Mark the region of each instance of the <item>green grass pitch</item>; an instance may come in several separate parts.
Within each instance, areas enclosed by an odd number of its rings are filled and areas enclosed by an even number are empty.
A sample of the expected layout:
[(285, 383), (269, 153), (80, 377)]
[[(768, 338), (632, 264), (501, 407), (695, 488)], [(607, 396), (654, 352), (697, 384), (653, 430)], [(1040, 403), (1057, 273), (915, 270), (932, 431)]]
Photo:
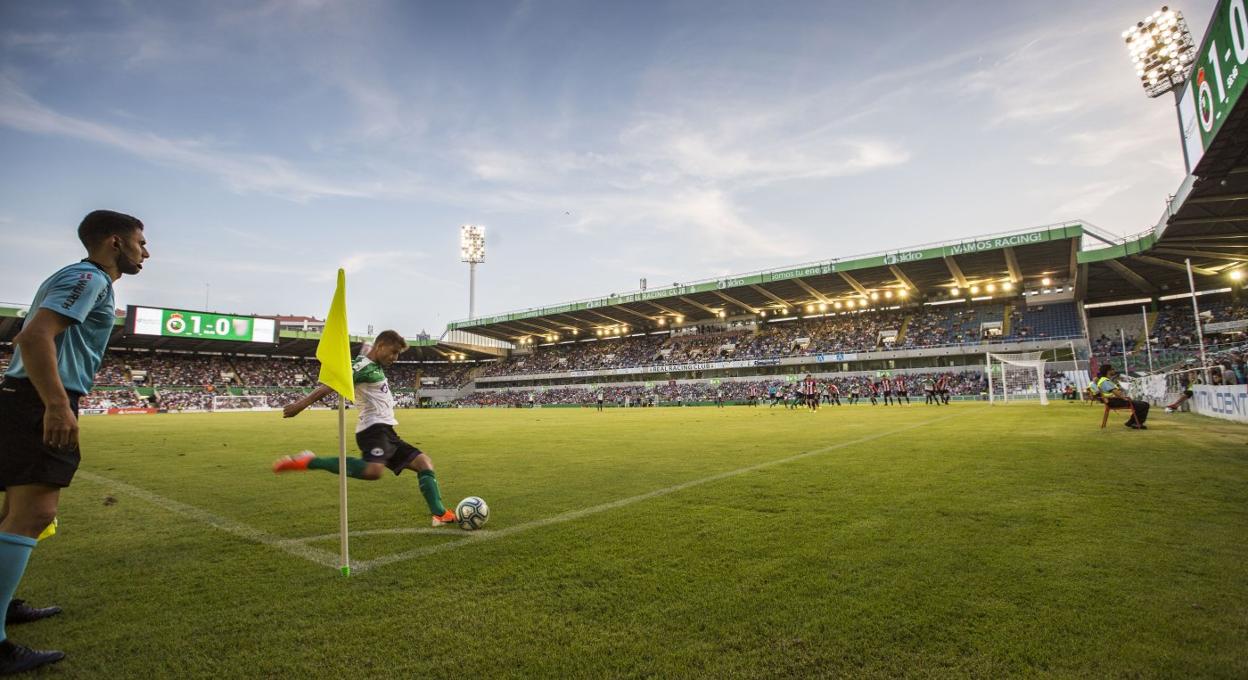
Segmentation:
[(61, 677), (370, 677), (489, 678), (937, 676), (1245, 677), (1248, 662), (1248, 428), (1193, 416), (1155, 414), (1146, 433), (1125, 429), (1117, 413), (1102, 432), (1099, 409), (1054, 402), (1051, 406), (841, 407), (810, 413), (761, 408), (461, 410), (400, 412), (399, 433), (433, 456), (447, 503), (475, 494), (489, 501), (493, 515), (483, 531), (432, 530), (414, 476), (350, 482), (353, 576), (336, 571), (337, 478), (324, 472), (272, 475), (274, 457), (307, 448), (329, 455), (336, 447), (336, 414), (318, 411), (285, 421), (276, 413), (84, 418), (84, 462), (80, 476), (62, 498), (60, 534), (37, 547), (18, 597), (66, 607), (59, 618), (9, 629), (15, 641), (69, 653), (49, 675)]

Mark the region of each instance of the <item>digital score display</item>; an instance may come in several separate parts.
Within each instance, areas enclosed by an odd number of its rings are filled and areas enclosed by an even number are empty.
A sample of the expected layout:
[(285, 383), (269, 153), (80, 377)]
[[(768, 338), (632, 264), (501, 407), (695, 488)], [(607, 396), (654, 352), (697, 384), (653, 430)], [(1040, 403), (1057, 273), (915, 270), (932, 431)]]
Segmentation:
[(136, 306), (129, 306), (127, 311), (126, 332), (135, 335), (274, 344), (278, 341), (278, 325), (276, 319)]

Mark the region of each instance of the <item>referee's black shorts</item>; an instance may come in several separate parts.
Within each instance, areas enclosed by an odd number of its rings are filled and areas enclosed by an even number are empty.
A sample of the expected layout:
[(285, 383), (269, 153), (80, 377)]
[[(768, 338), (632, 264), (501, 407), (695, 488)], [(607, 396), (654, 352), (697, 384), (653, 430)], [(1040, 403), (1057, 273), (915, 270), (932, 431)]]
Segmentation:
[[(27, 379), (6, 377), (0, 383), (0, 489), (21, 485), (38, 484), (59, 487), (69, 486), (79, 465), (81, 456), (78, 445), (53, 448), (43, 442), (43, 420), (45, 408), (33, 384)], [(76, 418), (78, 414), (79, 393), (68, 391), (70, 404)]]

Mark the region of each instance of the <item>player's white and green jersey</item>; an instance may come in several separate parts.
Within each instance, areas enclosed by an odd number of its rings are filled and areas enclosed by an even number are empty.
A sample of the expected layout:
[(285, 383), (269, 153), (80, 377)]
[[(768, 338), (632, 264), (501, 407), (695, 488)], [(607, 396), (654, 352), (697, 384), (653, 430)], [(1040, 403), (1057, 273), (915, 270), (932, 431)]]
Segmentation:
[(356, 432), (360, 432), (375, 424), (398, 425), (394, 413), (395, 401), (382, 367), (365, 356), (355, 358), (352, 365), (355, 390), (355, 404), (359, 414)]

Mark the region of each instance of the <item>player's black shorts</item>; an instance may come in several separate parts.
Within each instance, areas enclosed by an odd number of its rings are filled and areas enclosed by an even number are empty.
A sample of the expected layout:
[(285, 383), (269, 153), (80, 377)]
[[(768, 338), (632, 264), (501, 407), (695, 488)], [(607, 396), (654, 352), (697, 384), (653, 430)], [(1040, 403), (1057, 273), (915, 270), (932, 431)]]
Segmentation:
[(906, 390), (899, 390), (895, 393), (899, 396), (908, 397), (908, 391)]
[(1194, 394), (1192, 390), (1188, 389), (1183, 392), (1184, 396), (1190, 399), (1194, 396)]
[[(5, 377), (0, 384), (0, 489), (29, 484), (41, 484), (59, 487), (69, 486), (79, 465), (81, 456), (79, 447), (52, 448), (43, 443), (43, 428), (44, 404), (30, 380)], [(76, 417), (78, 413), (79, 393), (68, 391), (70, 405)]]
[(369, 463), (382, 463), (397, 476), (423, 451), (400, 439), (392, 425), (377, 423), (355, 434), (357, 443), (361, 451), (363, 460)]

